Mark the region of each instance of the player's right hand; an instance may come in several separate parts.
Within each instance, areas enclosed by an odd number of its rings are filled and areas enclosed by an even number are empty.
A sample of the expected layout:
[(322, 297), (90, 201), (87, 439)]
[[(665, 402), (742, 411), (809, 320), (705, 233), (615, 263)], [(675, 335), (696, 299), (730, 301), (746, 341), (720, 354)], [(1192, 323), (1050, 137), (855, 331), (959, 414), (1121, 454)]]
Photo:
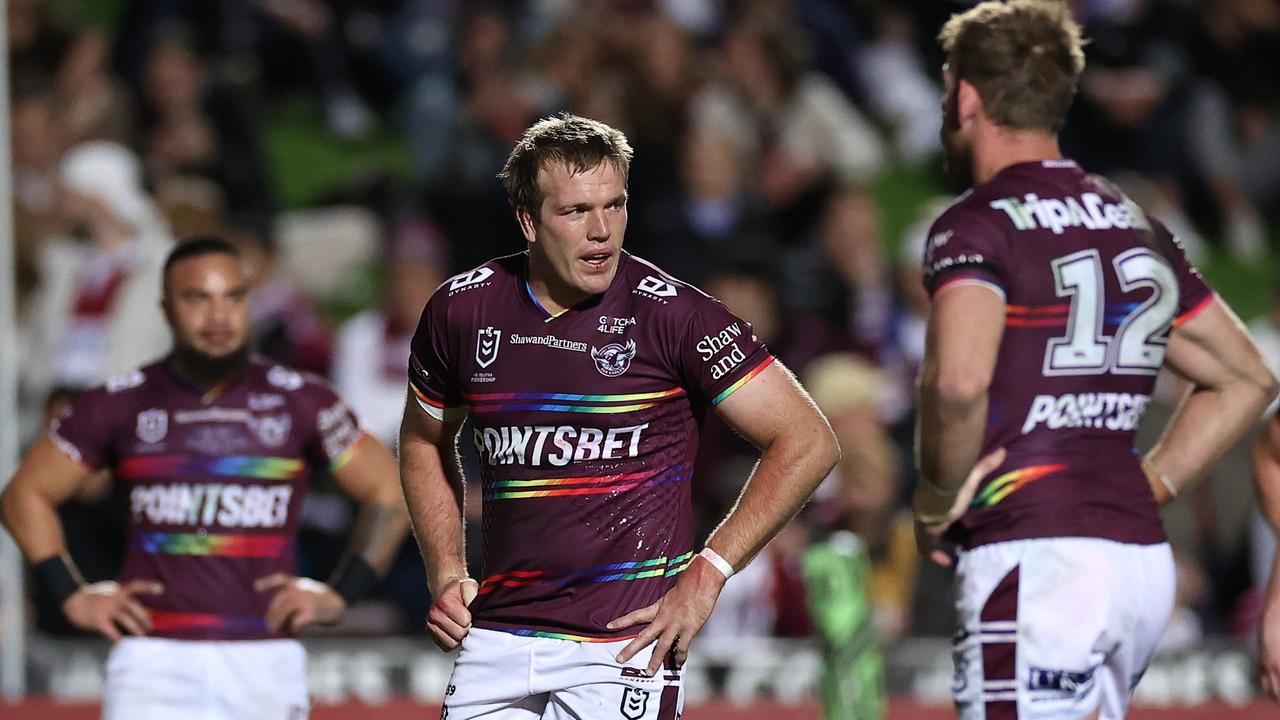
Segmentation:
[(949, 567), (952, 562), (951, 554), (943, 545), (943, 537), (946, 532), (968, 509), (982, 480), (1002, 465), (1006, 458), (1005, 448), (998, 448), (978, 460), (962, 484), (946, 516), (942, 521), (931, 523), (915, 522), (915, 533), (919, 552), (940, 566)]
[(478, 594), (479, 585), (477, 581), (471, 578), (458, 578), (442, 586), (436, 595), (426, 617), (426, 626), (433, 640), (438, 647), (447, 652), (452, 650), (460, 644), (470, 630), (472, 618), (468, 607)]
[(119, 640), (123, 635), (144, 636), (152, 629), (151, 617), (145, 607), (134, 598), (138, 595), (158, 595), (164, 592), (164, 586), (159, 582), (143, 580), (133, 580), (121, 585), (113, 581), (98, 582), (83, 586), (64, 601), (62, 608), (64, 614), (73, 625), (83, 630), (100, 633), (114, 641)]
[(1272, 598), (1272, 588), (1269, 587), (1258, 630), (1259, 656), (1259, 666), (1261, 685), (1264, 692), (1272, 701), (1280, 703), (1280, 600)]

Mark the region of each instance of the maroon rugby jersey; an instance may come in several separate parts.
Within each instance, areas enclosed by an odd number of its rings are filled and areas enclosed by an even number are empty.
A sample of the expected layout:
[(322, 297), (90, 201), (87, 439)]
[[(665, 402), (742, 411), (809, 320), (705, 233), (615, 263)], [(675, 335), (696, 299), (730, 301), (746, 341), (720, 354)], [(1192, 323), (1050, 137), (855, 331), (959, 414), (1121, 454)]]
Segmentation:
[(185, 639), (263, 639), (273, 637), (265, 625), (265, 611), (274, 591), (260, 593), (253, 588), (256, 580), (276, 572), (295, 573), (295, 544), (302, 503), (314, 468), (343, 465), (363, 435), (353, 415), (321, 379), (255, 358), (241, 376), (208, 393), (183, 380), (161, 361), (80, 395), (50, 428), (50, 438), (67, 453), (91, 469), (109, 468), (129, 505), (128, 548), (120, 581), (157, 580), (165, 586), (163, 595), (138, 597), (152, 614), (154, 636)]
[(1165, 539), (1157, 508), (1134, 447), (1134, 431), (1149, 400), (1171, 329), (1209, 305), (1213, 296), (1172, 235), (1102, 177), (1088, 174), (1068, 159), (1015, 164), (963, 196), (937, 220), (931, 230), (924, 258), (925, 286), (932, 295), (953, 282), (984, 283), (1001, 294), (1006, 302), (1005, 328), (991, 387), (983, 453), (1003, 446), (1009, 453), (1004, 465), (983, 481), (970, 509), (953, 530), (953, 537), (967, 546), (1018, 538), (1080, 536), (1148, 544)]
[(525, 635), (577, 640), (610, 640), (634, 635), (634, 629), (605, 630), (608, 621), (658, 600), (693, 556), (690, 486), (700, 421), (704, 414), (774, 361), (746, 324), (714, 299), (624, 251), (608, 291), (554, 317), (541, 308), (526, 285), (526, 253), (500, 258), (446, 281), (431, 297), (411, 346), (409, 382), (421, 408), (438, 419), (471, 415), (482, 468), (484, 567), (478, 598), (471, 607), (477, 626)]

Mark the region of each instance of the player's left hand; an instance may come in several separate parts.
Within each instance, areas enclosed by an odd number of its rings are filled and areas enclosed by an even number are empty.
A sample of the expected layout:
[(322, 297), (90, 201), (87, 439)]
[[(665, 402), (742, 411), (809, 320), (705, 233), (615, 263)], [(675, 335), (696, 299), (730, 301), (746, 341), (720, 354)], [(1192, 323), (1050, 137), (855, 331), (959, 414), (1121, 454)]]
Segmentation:
[(304, 627), (311, 624), (334, 624), (340, 620), (346, 609), (346, 602), (329, 585), (313, 579), (293, 576), (280, 572), (258, 579), (253, 587), (259, 592), (278, 591), (267, 608), (266, 617), (268, 628), (274, 633), (294, 636)]
[(917, 487), (913, 499), (913, 506), (916, 514), (915, 533), (919, 552), (943, 567), (949, 567), (952, 562), (951, 555), (943, 546), (943, 536), (953, 523), (966, 512), (973, 500), (978, 486), (984, 478), (1003, 464), (1006, 457), (1005, 448), (998, 448), (978, 460), (961, 486), (942, 520), (928, 523), (920, 521), (921, 516), (929, 516), (935, 511), (930, 503), (936, 500), (936, 494), (927, 488)]
[(686, 569), (680, 573), (674, 586), (656, 603), (613, 620), (605, 626), (611, 630), (649, 623), (617, 656), (618, 663), (625, 663), (648, 645), (656, 643), (646, 672), (648, 677), (656, 676), (665, 657), (674, 650), (674, 659), (678, 668), (687, 660), (690, 644), (710, 615), (726, 580), (725, 576), (701, 556), (696, 556)]
[(1270, 590), (1268, 590), (1268, 598), (1264, 606), (1258, 632), (1260, 678), (1263, 691), (1272, 701), (1280, 703), (1280, 602), (1270, 599)]

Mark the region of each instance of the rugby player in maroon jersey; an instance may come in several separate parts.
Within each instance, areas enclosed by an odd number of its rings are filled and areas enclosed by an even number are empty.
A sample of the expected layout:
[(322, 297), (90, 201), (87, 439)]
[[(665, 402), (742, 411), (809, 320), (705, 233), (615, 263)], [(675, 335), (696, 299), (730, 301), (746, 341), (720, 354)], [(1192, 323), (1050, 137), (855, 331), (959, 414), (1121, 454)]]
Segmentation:
[[(562, 115), (536, 123), (515, 147), (501, 176), (527, 244), (524, 251), (494, 260), (444, 282), (427, 304), (410, 352), (410, 390), (401, 433), (402, 478), (434, 598), (427, 629), (443, 649), (461, 646), (445, 702), (449, 720), (608, 717), (648, 720), (677, 718), (683, 702), (682, 666), (691, 642), (709, 616), (726, 578), (749, 562), (796, 512), (834, 465), (839, 451), (829, 425), (791, 375), (723, 304), (622, 249), (627, 219), (627, 173), (632, 152), (622, 133), (599, 122)], [(711, 408), (764, 452), (736, 505), (702, 547), (692, 535), (690, 486), (701, 418)], [(462, 498), (465, 488), (483, 494), (484, 568), (473, 579), (463, 557)], [(456, 458), (461, 422), (469, 414), (481, 463), (480, 487), (464, 485)]]
[[(913, 501), (926, 551), (943, 533), (961, 546), (956, 582), (959, 623), (953, 693), (961, 718), (1120, 718), (1155, 649), (1172, 607), (1175, 569), (1157, 511), (1236, 441), (1276, 393), (1276, 383), (1237, 318), (1192, 268), (1175, 238), (1106, 180), (1061, 157), (1057, 137), (1084, 64), (1080, 31), (1064, 3), (1017, 0), (984, 3), (950, 20), (939, 35), (947, 55), (943, 137), (950, 172), (971, 186), (932, 227), (923, 264), (932, 306), (920, 386), (919, 443), (920, 480)], [(1192, 385), (1155, 448), (1142, 457), (1134, 450), (1134, 432), (1162, 366)]]
[[(249, 279), (235, 247), (218, 238), (199, 238), (177, 246), (167, 260), (162, 303), (175, 340), (169, 357), (79, 396), (30, 451), (0, 499), (3, 520), (43, 583), (75, 626), (116, 640), (108, 662), (103, 713), (108, 720), (207, 718), (291, 720), (305, 717), (309, 707), (304, 650), (291, 636), (309, 624), (337, 623), (349, 603), (370, 590), (409, 529), (393, 457), (381, 443), (361, 431), (349, 410), (322, 380), (267, 361), (248, 351)], [(105, 467), (129, 506), (127, 553), (121, 575), (116, 581), (86, 583), (67, 554), (56, 507), (79, 493)], [(303, 500), (314, 472), (325, 468), (360, 507), (348, 551), (327, 583), (297, 576), (295, 546)]]

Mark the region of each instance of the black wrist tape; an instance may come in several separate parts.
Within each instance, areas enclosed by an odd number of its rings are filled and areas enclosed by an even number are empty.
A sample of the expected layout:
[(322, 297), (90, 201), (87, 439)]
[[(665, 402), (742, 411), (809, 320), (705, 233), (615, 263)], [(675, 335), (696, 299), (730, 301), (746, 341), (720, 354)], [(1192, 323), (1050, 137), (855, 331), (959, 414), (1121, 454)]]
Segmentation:
[(379, 579), (378, 574), (370, 564), (358, 555), (352, 554), (340, 562), (328, 581), (329, 585), (338, 595), (342, 597), (349, 608), (356, 601), (366, 596), (377, 586)]
[(80, 589), (81, 584), (72, 570), (62, 555), (55, 555), (32, 566), (32, 572), (35, 579), (51, 596), (57, 607), (61, 608), (64, 601)]

